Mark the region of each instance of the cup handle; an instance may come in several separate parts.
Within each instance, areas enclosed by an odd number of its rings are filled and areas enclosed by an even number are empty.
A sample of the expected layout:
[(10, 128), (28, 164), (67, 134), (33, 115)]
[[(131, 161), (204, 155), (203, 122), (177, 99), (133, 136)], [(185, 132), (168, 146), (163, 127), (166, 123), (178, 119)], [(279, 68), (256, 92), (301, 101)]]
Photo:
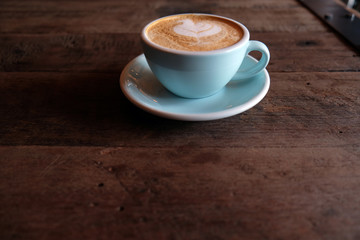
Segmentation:
[(252, 51), (257, 51), (261, 52), (262, 55), (260, 60), (254, 65), (247, 69), (240, 71), (238, 71), (235, 75), (233, 79), (242, 79), (251, 77), (263, 70), (268, 64), (270, 59), (270, 55), (269, 51), (267, 47), (264, 43), (257, 41), (252, 41), (254, 40), (250, 41), (249, 42), (246, 52), (246, 55)]

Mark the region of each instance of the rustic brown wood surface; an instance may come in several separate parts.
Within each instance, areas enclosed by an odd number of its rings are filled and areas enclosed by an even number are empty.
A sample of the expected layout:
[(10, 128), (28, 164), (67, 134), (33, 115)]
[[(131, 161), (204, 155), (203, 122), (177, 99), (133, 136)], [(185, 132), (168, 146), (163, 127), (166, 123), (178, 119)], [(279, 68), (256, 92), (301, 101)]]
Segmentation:
[[(126, 1), (108, 0), (56, 1), (0, 0), (0, 239), (221, 239), (303, 240), (316, 239), (360, 240), (360, 55), (340, 37), (332, 31), (295, 0), (230, 0), (214, 1), (198, 0), (188, 1), (152, 0)], [(223, 15), (244, 23), (251, 30), (251, 38), (262, 41), (269, 46), (272, 58), (268, 68), (271, 78), (270, 92), (258, 105), (244, 113), (229, 118), (207, 122), (186, 122), (162, 119), (146, 113), (132, 105), (121, 92), (119, 86), (119, 75), (126, 64), (142, 52), (138, 33), (146, 23), (161, 16), (183, 12), (203, 12)]]

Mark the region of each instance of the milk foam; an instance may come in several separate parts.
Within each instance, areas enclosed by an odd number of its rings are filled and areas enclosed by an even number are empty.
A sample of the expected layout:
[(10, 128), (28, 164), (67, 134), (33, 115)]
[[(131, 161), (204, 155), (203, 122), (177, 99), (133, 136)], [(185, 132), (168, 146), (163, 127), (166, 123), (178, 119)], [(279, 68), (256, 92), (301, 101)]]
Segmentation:
[(214, 35), (218, 33), (222, 30), (221, 26), (220, 26), (215, 23), (199, 22), (195, 23), (190, 19), (183, 19), (185, 20), (180, 20), (181, 25), (176, 25), (173, 29), (175, 32), (181, 35), (198, 38)]
[(242, 29), (235, 23), (225, 19), (207, 15), (185, 14), (181, 15), (171, 16), (156, 21), (147, 28), (146, 33), (149, 40), (161, 46), (173, 49), (189, 51), (209, 51), (224, 48), (232, 45), (239, 41), (243, 35)]

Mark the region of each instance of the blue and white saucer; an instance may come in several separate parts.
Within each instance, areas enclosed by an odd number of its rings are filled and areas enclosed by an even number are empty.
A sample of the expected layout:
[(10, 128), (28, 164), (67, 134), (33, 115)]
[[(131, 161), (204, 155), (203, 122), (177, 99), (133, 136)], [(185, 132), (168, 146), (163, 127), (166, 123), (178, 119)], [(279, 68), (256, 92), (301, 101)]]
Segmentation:
[[(190, 121), (201, 121), (214, 120), (229, 117), (243, 112), (253, 107), (263, 99), (269, 90), (270, 82), (270, 78), (266, 69), (251, 78), (245, 79), (233, 79), (221, 90), (216, 94), (209, 97), (198, 99), (189, 99), (176, 96), (164, 88), (158, 81), (151, 71), (143, 54), (130, 61), (124, 69), (120, 77), (120, 83), (121, 89), (127, 98), (136, 106), (148, 112), (161, 117), (172, 119)], [(239, 69), (246, 69), (250, 66), (256, 64), (257, 60), (248, 55)]]

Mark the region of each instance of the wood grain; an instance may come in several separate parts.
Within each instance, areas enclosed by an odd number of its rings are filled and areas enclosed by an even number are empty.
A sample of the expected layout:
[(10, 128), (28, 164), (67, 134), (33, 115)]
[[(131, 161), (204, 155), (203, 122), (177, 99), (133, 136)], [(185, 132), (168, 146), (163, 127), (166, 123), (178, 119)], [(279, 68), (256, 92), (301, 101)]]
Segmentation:
[(358, 161), (359, 151), (353, 153), (342, 147), (328, 148), (316, 147), (311, 149), (298, 147), (290, 150), (285, 148), (199, 148), (191, 146), (183, 149), (167, 148), (135, 148), (118, 147), (112, 148), (96, 147), (0, 147), (0, 154), (7, 157), (7, 161), (2, 163), (0, 178), (2, 182), (14, 177), (14, 169), (23, 174), (16, 174), (16, 180), (1, 186), (1, 192), (7, 192), (2, 199), (0, 227), (7, 230), (2, 235), (7, 238), (34, 239), (92, 238), (99, 235), (103, 239), (239, 239), (303, 239), (307, 238), (354, 239), (359, 238), (359, 196), (352, 193), (360, 191), (359, 186)]
[[(185, 1), (173, 0), (129, 1), (107, 0), (52, 1), (2, 0), (0, 4), (0, 240), (79, 239), (90, 239), (222, 240), (242, 239), (251, 240), (310, 240), (314, 239), (349, 240), (360, 239), (360, 165), (360, 55), (350, 46), (295, 0), (201, 0)], [(204, 12), (218, 14), (235, 19), (245, 24), (251, 32), (251, 38), (264, 42), (270, 48), (271, 60), (268, 69), (271, 79), (270, 91), (260, 103), (246, 112), (229, 118), (207, 122), (186, 122), (163, 119), (147, 113), (133, 106), (120, 91), (119, 74), (130, 60), (142, 53), (139, 31), (147, 22), (162, 16), (183, 12)]]
[[(1, 62), (0, 70), (8, 72), (95, 72), (120, 73), (126, 64), (132, 59), (142, 53), (139, 34), (91, 34), (79, 35), (75, 34), (57, 35), (11, 35), (5, 34), (0, 40), (0, 45), (4, 47), (0, 49)], [(250, 38), (262, 41), (268, 45), (271, 52), (271, 61), (268, 68), (270, 72), (292, 72), (296, 71), (307, 72), (332, 71), (360, 71), (360, 55), (353, 52), (351, 47), (346, 45), (332, 33), (293, 33), (289, 39), (289, 33), (253, 33)], [(314, 61), (306, 61), (310, 56)]]
[[(5, 0), (0, 3), (0, 33), (60, 33), (138, 33), (145, 24), (152, 20), (163, 16), (180, 13), (191, 12), (202, 12), (223, 15), (238, 20), (248, 26), (252, 31), (271, 32), (275, 31), (290, 32), (303, 32), (307, 31), (318, 32), (323, 32), (328, 30), (317, 21), (315, 17), (295, 1), (264, 0), (246, 1), (223, 1), (220, 3), (214, 0), (208, 1), (203, 0), (191, 1), (168, 1), (164, 0), (158, 1), (142, 1), (137, 2), (129, 1), (61, 1), (60, 5), (58, 1), (7, 1)], [(260, 14), (262, 18), (254, 18)]]
[(310, 147), (314, 145), (329, 146), (358, 144), (359, 136), (360, 118), (354, 117), (360, 115), (360, 77), (358, 73), (272, 73), (271, 89), (266, 98), (253, 109), (243, 114), (219, 121), (196, 123), (165, 120), (139, 110), (125, 99), (120, 90), (118, 82), (119, 78), (118, 74), (58, 73), (0, 73), (0, 102), (1, 126), (0, 143), (12, 145), (80, 145), (144, 146), (155, 147), (194, 144), (198, 146), (228, 146), (239, 147), (258, 146), (306, 146)]

